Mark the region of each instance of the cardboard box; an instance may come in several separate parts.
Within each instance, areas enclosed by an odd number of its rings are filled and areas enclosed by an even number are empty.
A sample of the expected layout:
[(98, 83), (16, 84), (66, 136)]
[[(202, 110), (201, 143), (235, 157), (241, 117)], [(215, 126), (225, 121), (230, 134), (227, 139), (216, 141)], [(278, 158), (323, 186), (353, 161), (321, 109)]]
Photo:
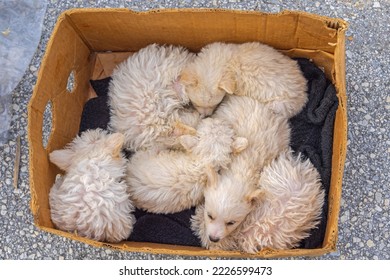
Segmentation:
[[(205, 256), (234, 257), (284, 257), (321, 255), (335, 250), (338, 232), (338, 222), (343, 172), (346, 153), (347, 123), (345, 81), (345, 33), (347, 26), (346, 21), (300, 12), (285, 11), (277, 14), (270, 14), (258, 12), (211, 9), (188, 9), (156, 10), (145, 12), (134, 12), (127, 9), (74, 9), (65, 12), (60, 16), (54, 29), (41, 65), (38, 78), (28, 109), (29, 118), (28, 131), (30, 154), (30, 168), (31, 206), (35, 224), (43, 230), (100, 247), (106, 247), (135, 252)], [(127, 242), (116, 244), (97, 242), (55, 229), (50, 217), (50, 211), (48, 197), (49, 191), (59, 170), (49, 162), (48, 154), (53, 150), (61, 148), (77, 135), (83, 106), (90, 97), (89, 79), (99, 77), (105, 71), (104, 67), (94, 67), (106, 59), (115, 64), (124, 58), (121, 53), (134, 52), (152, 43), (183, 45), (196, 53), (204, 45), (216, 41), (237, 42), (259, 41), (277, 48), (292, 57), (302, 57), (311, 58), (319, 66), (324, 68), (327, 76), (336, 86), (339, 103), (335, 121), (331, 181), (329, 196), (329, 211), (325, 238), (322, 247), (317, 249), (272, 250), (265, 249), (255, 255), (240, 254), (241, 252), (211, 251), (200, 248), (149, 243)], [(44, 111), (49, 101), (52, 106), (52, 129), (46, 148), (42, 142), (42, 132)], [(71, 93), (67, 89), (68, 77), (74, 73), (75, 84)]]

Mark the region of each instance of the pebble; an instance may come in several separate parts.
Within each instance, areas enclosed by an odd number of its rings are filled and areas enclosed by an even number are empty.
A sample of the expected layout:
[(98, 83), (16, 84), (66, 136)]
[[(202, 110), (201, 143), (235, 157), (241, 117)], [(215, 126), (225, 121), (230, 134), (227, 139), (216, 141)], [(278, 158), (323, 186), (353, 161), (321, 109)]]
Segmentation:
[(382, 201), (382, 192), (381, 194), (378, 190), (375, 194), (375, 200), (379, 203), (383, 202)]
[(368, 240), (366, 243), (369, 248), (370, 246), (370, 248), (375, 246), (375, 244), (372, 240)]
[(375, 1), (373, 5), (374, 8), (380, 8), (381, 7), (380, 3)]

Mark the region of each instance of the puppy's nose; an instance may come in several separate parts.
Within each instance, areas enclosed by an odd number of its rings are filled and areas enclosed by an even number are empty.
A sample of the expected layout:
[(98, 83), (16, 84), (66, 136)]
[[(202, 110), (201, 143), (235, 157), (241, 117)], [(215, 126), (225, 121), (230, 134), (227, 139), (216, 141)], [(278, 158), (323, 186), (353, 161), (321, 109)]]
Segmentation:
[(218, 242), (220, 239), (221, 238), (215, 237), (214, 237), (210, 235), (209, 237), (210, 241), (214, 242)]

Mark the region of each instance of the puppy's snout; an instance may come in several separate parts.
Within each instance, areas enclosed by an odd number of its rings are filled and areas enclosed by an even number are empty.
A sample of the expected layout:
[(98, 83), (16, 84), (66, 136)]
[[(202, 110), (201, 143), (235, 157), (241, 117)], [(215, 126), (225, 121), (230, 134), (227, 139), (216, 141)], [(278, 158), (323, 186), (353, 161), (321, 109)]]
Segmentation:
[(218, 242), (220, 239), (221, 238), (215, 237), (210, 235), (209, 237), (210, 241), (214, 242)]
[(215, 108), (207, 107), (202, 107), (194, 105), (195, 109), (199, 112), (202, 118), (208, 117), (209, 116), (213, 113), (214, 109)]
[(199, 108), (199, 112), (203, 118), (212, 115), (213, 111), (213, 109), (209, 108)]

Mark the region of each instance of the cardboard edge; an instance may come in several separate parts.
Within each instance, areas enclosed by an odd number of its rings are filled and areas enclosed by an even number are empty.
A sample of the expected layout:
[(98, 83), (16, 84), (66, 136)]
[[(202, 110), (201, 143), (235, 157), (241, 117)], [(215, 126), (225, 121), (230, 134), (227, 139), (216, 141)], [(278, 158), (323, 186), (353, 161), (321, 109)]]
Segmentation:
[(348, 28), (348, 23), (344, 20), (340, 18), (333, 18), (321, 15), (311, 13), (303, 11), (289, 10), (284, 10), (276, 13), (259, 11), (255, 10), (240, 10), (236, 9), (214, 8), (170, 8), (152, 9), (145, 11), (136, 11), (131, 9), (125, 8), (72, 8), (62, 13), (70, 16), (77, 13), (112, 12), (114, 11), (131, 13), (137, 15), (151, 14), (158, 13), (174, 13), (183, 12), (202, 13), (223, 12), (227, 13), (250, 14), (266, 15), (275, 16), (282, 16), (288, 14), (293, 14), (307, 16), (321, 20), (327, 23), (329, 28), (333, 29), (344, 28)]
[[(172, 255), (192, 257), (220, 258), (241, 259), (261, 259), (284, 258), (284, 259), (294, 257), (317, 257), (332, 252), (331, 248), (303, 249), (275, 250), (266, 248), (256, 254), (250, 254), (237, 251), (209, 250), (199, 247), (184, 246), (163, 244), (139, 242), (132, 242), (128, 243), (122, 242), (116, 244), (101, 242), (78, 236), (72, 233), (59, 230), (54, 228), (50, 228), (38, 225), (38, 228), (46, 232), (67, 238), (74, 241), (86, 243), (87, 244), (99, 248), (104, 248), (112, 250), (131, 252), (152, 254), (155, 255), (161, 254), (166, 255)], [(130, 246), (134, 244), (137, 246)], [(157, 244), (158, 248), (155, 247)]]
[(337, 48), (335, 50), (335, 57), (338, 57), (339, 63), (334, 65), (333, 73), (334, 77), (337, 95), (339, 101), (339, 105), (338, 109), (341, 120), (343, 131), (341, 139), (341, 143), (338, 149), (333, 144), (333, 154), (337, 153), (339, 157), (338, 166), (332, 166), (332, 170), (337, 170), (337, 177), (336, 179), (332, 176), (331, 181), (331, 185), (335, 185), (336, 187), (333, 198), (333, 205), (328, 205), (332, 207), (332, 211), (328, 211), (328, 222), (323, 246), (328, 248), (333, 251), (337, 251), (338, 231), (338, 225), (340, 208), (341, 202), (343, 178), (347, 151), (348, 125), (347, 106), (346, 83), (345, 51), (345, 33), (348, 28), (348, 24), (339, 29), (338, 32)]
[[(36, 84), (34, 85), (32, 95), (28, 103), (27, 108), (27, 112), (28, 116), (27, 121), (27, 135), (29, 146), (29, 181), (31, 197), (30, 202), (30, 209), (31, 209), (35, 224), (39, 224), (39, 217), (38, 219), (39, 207), (37, 201), (35, 189), (34, 179), (33, 158), (34, 160), (35, 147), (31, 144), (33, 143), (32, 134), (32, 123), (33, 121), (32, 116), (34, 113), (34, 102), (38, 95), (38, 89), (39, 85), (43, 79), (44, 74), (42, 70), (46, 68), (49, 53), (46, 51), (41, 61), (37, 77)], [(58, 18), (45, 49), (47, 50), (51, 49), (56, 35), (62, 23), (62, 22), (66, 20), (65, 13), (62, 13)], [(47, 101), (50, 102), (50, 99)]]

